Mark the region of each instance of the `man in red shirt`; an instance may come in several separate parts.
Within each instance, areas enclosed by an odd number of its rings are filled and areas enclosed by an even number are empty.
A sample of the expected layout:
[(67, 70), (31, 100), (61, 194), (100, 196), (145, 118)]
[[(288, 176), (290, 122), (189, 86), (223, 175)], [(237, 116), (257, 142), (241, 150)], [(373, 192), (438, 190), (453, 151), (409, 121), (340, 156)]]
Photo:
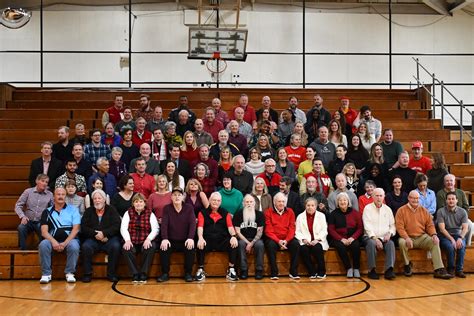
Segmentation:
[(241, 94), (240, 98), (239, 99), (239, 103), (233, 110), (231, 119), (235, 119), (234, 114), (234, 112), (235, 108), (240, 107), (245, 111), (244, 117), (244, 121), (251, 125), (254, 129), (256, 128), (257, 124), (257, 120), (256, 113), (254, 108), (248, 104), (248, 96), (245, 94)]
[(352, 126), (354, 121), (357, 117), (357, 111), (356, 111), (349, 106), (350, 100), (348, 97), (344, 96), (340, 98), (340, 100), (341, 104), (340, 109), (344, 114), (347, 125), (348, 124)]
[(267, 238), (266, 243), (265, 241), (271, 268), (271, 280), (278, 280), (278, 268), (276, 260), (276, 254), (278, 250), (289, 250), (291, 257), (289, 275), (290, 279), (297, 280), (301, 277), (298, 276), (298, 256), (300, 247), (298, 242), (295, 238), (295, 233), (296, 229), (295, 222), (295, 214), (291, 208), (285, 207), (286, 203), (286, 198), (284, 194), (280, 192), (273, 197), (274, 206), (273, 208), (269, 208), (264, 212), (265, 222), (264, 232)]
[(142, 193), (147, 199), (151, 193), (155, 192), (155, 181), (154, 177), (150, 175), (145, 172), (146, 168), (146, 160), (142, 157), (138, 157), (135, 162), (135, 166), (136, 172), (130, 174), (134, 181), (134, 192)]
[(215, 110), (215, 109), (211, 107), (207, 107), (206, 110), (204, 122), (204, 131), (208, 132), (212, 136), (215, 143), (218, 142), (218, 133), (222, 130), (224, 129), (224, 125), (218, 120), (216, 119)]
[(409, 161), (408, 167), (411, 169), (421, 173), (426, 174), (426, 172), (432, 168), (431, 160), (429, 158), (422, 155), (423, 149), (423, 145), (421, 141), (416, 141), (412, 143), (412, 151), (413, 155)]
[(280, 181), (282, 178), (282, 176), (276, 172), (276, 163), (274, 159), (270, 158), (265, 161), (265, 171), (256, 176), (258, 177), (256, 178), (262, 178), (265, 182), (269, 191), (269, 192), (272, 196), (275, 192), (279, 191), (279, 187)]
[(105, 126), (108, 122), (112, 122), (114, 125), (119, 122), (122, 118), (123, 106), (123, 96), (119, 95), (115, 95), (114, 105), (110, 107), (105, 110), (102, 116), (102, 124), (105, 128)]

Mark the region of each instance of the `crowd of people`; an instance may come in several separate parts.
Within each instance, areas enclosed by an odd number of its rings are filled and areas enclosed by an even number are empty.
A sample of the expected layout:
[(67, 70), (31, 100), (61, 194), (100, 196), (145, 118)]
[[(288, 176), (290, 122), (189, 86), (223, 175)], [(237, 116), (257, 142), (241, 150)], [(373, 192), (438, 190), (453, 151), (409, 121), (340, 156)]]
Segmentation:
[[(431, 159), (423, 155), (423, 142), (414, 141), (410, 153), (397, 141), (391, 129), (382, 130), (382, 123), (373, 116), (370, 106), (364, 105), (357, 111), (351, 108), (349, 97), (341, 97), (341, 107), (332, 114), (327, 110), (320, 95), (314, 95), (314, 105), (306, 112), (298, 108), (298, 98), (290, 97), (287, 109), (279, 113), (272, 108), (270, 96), (262, 97), (262, 107), (256, 111), (249, 103), (248, 95), (242, 94), (233, 110), (226, 113), (217, 97), (199, 118), (189, 107), (187, 96), (180, 96), (178, 105), (165, 120), (161, 106), (152, 107), (149, 95), (140, 95), (138, 110), (124, 105), (123, 95), (116, 95), (113, 105), (105, 110), (102, 117), (103, 129), (93, 128), (87, 137), (84, 124), (76, 124), (73, 138), (67, 126), (58, 127), (58, 143), (45, 142), (41, 143), (41, 157), (32, 161), (29, 178), (31, 186), (18, 199), (15, 210), (21, 220), (18, 229), (20, 249), (28, 249), (27, 236), (34, 231), (40, 238), (39, 253), (42, 272), (41, 283), (51, 282), (51, 254), (64, 251), (67, 255), (65, 274), (67, 282), (74, 282), (79, 254), (82, 258), (82, 282), (91, 282), (93, 274), (92, 257), (98, 250), (107, 252), (107, 278), (114, 283), (118, 280), (117, 265), (121, 254), (125, 259), (134, 283), (146, 282), (155, 253), (159, 252), (162, 270), (157, 282), (166, 282), (170, 276), (170, 259), (173, 252), (184, 252), (185, 282), (205, 280), (205, 253), (222, 250), (228, 254), (227, 280), (248, 279), (248, 255), (255, 255), (255, 279), (264, 278), (264, 253), (268, 256), (271, 280), (279, 279), (276, 252), (287, 250), (290, 254), (289, 278), (299, 279), (298, 264), (301, 259), (311, 279), (324, 279), (326, 275), (324, 254), (330, 246), (336, 250), (349, 278), (361, 277), (360, 260), (361, 246), (366, 249), (370, 279), (380, 279), (378, 271), (389, 281), (395, 278), (395, 246), (399, 247), (404, 263), (404, 276), (411, 276), (413, 272), (408, 250), (421, 247), (431, 254), (435, 278), (465, 277), (463, 266), (466, 243), (470, 243), (472, 225), (467, 214), (469, 207), (465, 193), (455, 187), (455, 175), (449, 174), (442, 154), (433, 154)], [(377, 251), (385, 251), (384, 270), (376, 269)], [(447, 270), (442, 260), (441, 248), (447, 252)]]

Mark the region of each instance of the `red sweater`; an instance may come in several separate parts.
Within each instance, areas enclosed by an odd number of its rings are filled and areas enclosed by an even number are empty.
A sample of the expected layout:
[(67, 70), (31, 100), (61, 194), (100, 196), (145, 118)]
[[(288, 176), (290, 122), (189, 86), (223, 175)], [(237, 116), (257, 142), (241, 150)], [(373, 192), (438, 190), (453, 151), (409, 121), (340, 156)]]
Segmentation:
[(274, 172), (270, 179), (267, 175), (265, 171), (257, 176), (257, 178), (262, 178), (265, 182), (268, 188), (269, 187), (279, 187), (280, 179), (281, 181), (282, 177), (279, 173)]
[(225, 129), (224, 128), (223, 124), (220, 121), (216, 120), (215, 119), (212, 125), (206, 120), (204, 122), (204, 131), (208, 132), (212, 137), (214, 141), (214, 142), (218, 142), (218, 134), (221, 130)]
[(152, 133), (147, 130), (145, 130), (141, 138), (139, 136), (136, 130), (132, 132), (132, 142), (138, 147), (145, 143), (150, 143), (152, 140)]
[(289, 243), (295, 236), (295, 216), (293, 210), (290, 208), (286, 208), (284, 212), (280, 216), (273, 208), (269, 208), (264, 212), (265, 220), (265, 235), (277, 243), (281, 240), (285, 240)]
[(420, 172), (424, 174), (429, 170), (432, 169), (432, 165), (430, 160), (428, 157), (422, 156), (420, 160), (415, 160), (413, 156), (411, 156), (409, 162), (408, 167), (411, 169), (417, 171), (415, 172)]
[(291, 146), (287, 146), (286, 145), (285, 150), (288, 156), (288, 160), (292, 162), (295, 166), (295, 170), (298, 170), (299, 164), (306, 159), (306, 148), (301, 146), (295, 149), (294, 150)]

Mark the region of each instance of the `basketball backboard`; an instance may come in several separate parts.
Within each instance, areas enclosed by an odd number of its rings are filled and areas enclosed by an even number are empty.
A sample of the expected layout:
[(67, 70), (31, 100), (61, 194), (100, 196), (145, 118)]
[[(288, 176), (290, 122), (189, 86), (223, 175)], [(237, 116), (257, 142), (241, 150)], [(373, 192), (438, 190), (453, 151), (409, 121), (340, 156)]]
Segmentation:
[(225, 60), (245, 61), (246, 57), (247, 30), (226, 29), (222, 28), (196, 27), (189, 27), (189, 35), (188, 58), (191, 59), (208, 59), (212, 58), (215, 52), (220, 52), (220, 57)]

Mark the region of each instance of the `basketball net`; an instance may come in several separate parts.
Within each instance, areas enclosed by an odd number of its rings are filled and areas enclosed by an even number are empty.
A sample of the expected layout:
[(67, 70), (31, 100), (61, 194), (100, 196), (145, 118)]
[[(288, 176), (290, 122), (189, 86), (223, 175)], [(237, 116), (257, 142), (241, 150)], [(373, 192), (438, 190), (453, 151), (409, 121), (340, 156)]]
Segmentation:
[(210, 74), (213, 81), (219, 82), (222, 75), (225, 71), (227, 67), (227, 63), (223, 58), (222, 60), (221, 55), (219, 51), (215, 52), (214, 52), (212, 57), (206, 62), (206, 67)]

